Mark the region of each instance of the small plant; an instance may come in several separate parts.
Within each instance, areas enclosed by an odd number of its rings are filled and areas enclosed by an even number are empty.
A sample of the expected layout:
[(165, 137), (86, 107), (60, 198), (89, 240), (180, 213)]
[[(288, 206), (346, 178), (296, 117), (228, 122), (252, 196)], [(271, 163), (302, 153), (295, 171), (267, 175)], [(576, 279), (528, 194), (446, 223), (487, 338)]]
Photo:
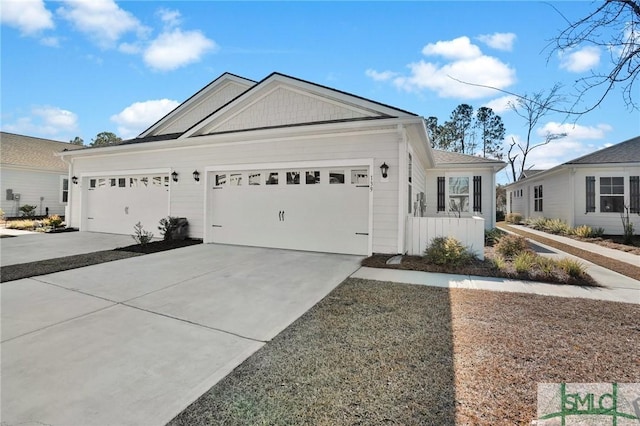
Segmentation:
[(605, 232), (604, 228), (600, 227), (596, 228), (593, 228), (592, 231), (592, 237), (597, 238), (601, 237), (603, 236)]
[(439, 265), (459, 266), (469, 263), (476, 258), (475, 254), (472, 252), (459, 241), (452, 237), (435, 237), (432, 241), (430, 245), (425, 251), (424, 256), (425, 260), (431, 263)]
[(44, 220), (44, 224), (51, 227), (55, 229), (61, 225), (63, 221), (61, 217), (58, 215), (52, 215), (50, 216)]
[(0, 220), (4, 220), (5, 219), (5, 215), (4, 211), (0, 208)]
[(31, 230), (35, 228), (37, 223), (33, 220), (28, 219), (24, 219), (22, 220), (12, 220), (7, 222), (6, 224), (6, 228), (10, 229), (25, 230)]
[(519, 213), (510, 213), (506, 215), (505, 220), (507, 223), (518, 224), (522, 222), (522, 215)]
[(576, 278), (580, 277), (581, 275), (585, 273), (586, 269), (584, 265), (580, 262), (572, 259), (564, 258), (556, 262), (558, 266), (566, 273), (570, 276)]
[(548, 257), (541, 256), (537, 255), (536, 258), (536, 264), (538, 268), (542, 271), (542, 273), (548, 276), (552, 275), (557, 266), (557, 262), (555, 260)]
[(491, 260), (495, 268), (501, 271), (503, 271), (507, 269), (508, 265), (507, 261), (501, 256), (496, 256), (491, 259)]
[(502, 230), (497, 228), (494, 228), (490, 230), (485, 230), (485, 246), (493, 246), (498, 242), (500, 238), (507, 234), (503, 231)]
[(547, 219), (543, 217), (538, 217), (534, 218), (528, 218), (525, 222), (526, 225), (536, 230), (544, 230), (545, 223), (547, 222)]
[(529, 245), (527, 241), (524, 237), (517, 235), (510, 234), (502, 237), (495, 246), (496, 252), (502, 256), (507, 259), (512, 258), (525, 251), (529, 250)]
[(593, 235), (593, 231), (591, 227), (587, 225), (582, 225), (573, 229), (572, 233), (577, 236), (583, 238), (591, 238)]
[(177, 239), (179, 238), (179, 230), (182, 225), (179, 217), (173, 217), (169, 216), (166, 218), (164, 218), (159, 221), (160, 226), (158, 228), (165, 241)]
[(141, 222), (137, 222), (134, 226), (134, 234), (132, 237), (138, 244), (144, 247), (151, 241), (153, 237), (152, 233), (143, 229)]
[(552, 234), (561, 235), (568, 235), (571, 228), (565, 222), (560, 219), (549, 219), (544, 223), (543, 228), (544, 231)]
[(630, 220), (629, 212), (629, 208), (625, 204), (622, 212), (620, 213), (623, 227), (623, 243), (630, 245), (633, 243), (634, 229), (634, 224)]
[(523, 251), (516, 255), (513, 261), (513, 266), (517, 273), (527, 273), (532, 270), (537, 261), (537, 256), (534, 252), (526, 250), (528, 251)]
[(37, 207), (38, 206), (25, 204), (19, 208), (19, 212), (20, 211), (22, 216), (27, 217), (32, 217), (35, 215), (35, 211)]

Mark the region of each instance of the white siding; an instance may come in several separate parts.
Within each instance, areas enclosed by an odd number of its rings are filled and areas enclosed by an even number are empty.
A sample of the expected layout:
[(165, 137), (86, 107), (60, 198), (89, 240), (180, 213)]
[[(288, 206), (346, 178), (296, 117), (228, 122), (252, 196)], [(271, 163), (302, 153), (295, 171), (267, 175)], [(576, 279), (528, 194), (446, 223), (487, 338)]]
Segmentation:
[[(437, 212), (437, 179), (440, 175), (446, 178), (450, 176), (470, 176), (470, 211), (462, 214), (462, 217), (469, 217), (476, 216), (484, 218), (485, 229), (490, 229), (495, 226), (495, 201), (493, 197), (494, 172), (492, 168), (474, 169), (431, 169), (426, 171), (426, 194), (427, 204), (426, 215), (435, 217), (444, 216), (457, 217), (456, 213), (445, 211)], [(473, 203), (473, 176), (482, 176), (482, 212), (473, 212), (472, 201)], [(447, 183), (447, 179), (445, 179), (445, 186)]]
[[(1, 172), (0, 183), (1, 181), (1, 201), (0, 205), (6, 216), (19, 216), (19, 207), (27, 204), (37, 206), (36, 215), (45, 215), (46, 207), (48, 207), (50, 215), (56, 214), (61, 215), (65, 215), (65, 203), (61, 203), (61, 178), (66, 178), (67, 175), (56, 172), (35, 171), (7, 168), (3, 166)], [(20, 201), (6, 200), (6, 189), (12, 189), (14, 193), (19, 193), (21, 197)]]
[[(191, 237), (204, 238), (204, 169), (222, 165), (230, 165), (349, 159), (373, 158), (373, 252), (396, 253), (398, 241), (398, 133), (395, 127), (383, 132), (318, 137), (295, 140), (275, 140), (267, 142), (247, 144), (238, 143), (221, 146), (212, 145), (159, 150), (151, 150), (149, 144), (144, 144), (144, 152), (91, 157), (79, 157), (74, 160), (73, 173), (79, 176), (104, 172), (108, 173), (120, 170), (171, 169), (179, 174), (178, 183), (170, 182), (170, 215), (185, 217), (189, 220)], [(74, 226), (81, 226), (80, 203), (74, 198), (72, 217)], [(388, 182), (380, 182), (380, 170), (378, 165), (385, 161), (390, 166)], [(80, 198), (85, 180), (79, 185), (73, 185), (73, 197)], [(191, 173), (196, 169), (201, 172), (201, 182), (195, 182)], [(157, 224), (142, 224), (152, 229)]]

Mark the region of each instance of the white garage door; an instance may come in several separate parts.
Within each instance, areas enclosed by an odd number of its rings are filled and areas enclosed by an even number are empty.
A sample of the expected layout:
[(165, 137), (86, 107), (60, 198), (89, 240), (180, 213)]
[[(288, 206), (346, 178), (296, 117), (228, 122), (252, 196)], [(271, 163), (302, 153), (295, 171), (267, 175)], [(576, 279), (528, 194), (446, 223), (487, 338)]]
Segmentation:
[(367, 255), (369, 245), (369, 197), (370, 187), (369, 170), (367, 166), (355, 167), (311, 168), (214, 172), (210, 176), (210, 199), (209, 209), (210, 219), (209, 242), (338, 253)]
[(86, 231), (134, 235), (134, 225), (139, 221), (146, 230), (158, 235), (157, 227), (160, 219), (168, 215), (169, 207), (169, 175), (136, 175), (134, 176), (122, 176), (87, 178), (85, 183), (87, 187), (85, 208), (86, 214)]

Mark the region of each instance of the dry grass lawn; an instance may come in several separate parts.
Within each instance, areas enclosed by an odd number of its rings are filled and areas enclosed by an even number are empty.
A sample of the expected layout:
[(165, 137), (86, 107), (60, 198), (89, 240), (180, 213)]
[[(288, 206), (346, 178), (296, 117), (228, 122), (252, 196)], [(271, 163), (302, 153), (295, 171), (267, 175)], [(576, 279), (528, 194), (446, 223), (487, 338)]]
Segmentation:
[(323, 425), (426, 425), (472, 424), (476, 425), (527, 424), (535, 418), (537, 382), (640, 382), (640, 305), (475, 290), (447, 289), (354, 279), (348, 279), (314, 307), (176, 417), (169, 425), (281, 425), (294, 424)]

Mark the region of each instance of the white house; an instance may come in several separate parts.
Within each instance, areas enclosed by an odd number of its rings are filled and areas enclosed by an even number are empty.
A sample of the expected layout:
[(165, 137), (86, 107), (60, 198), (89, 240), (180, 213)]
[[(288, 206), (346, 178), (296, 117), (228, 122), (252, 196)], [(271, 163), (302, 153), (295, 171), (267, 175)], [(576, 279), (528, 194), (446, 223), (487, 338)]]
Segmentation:
[[(69, 176), (79, 182), (71, 187), (69, 215), (71, 225), (87, 231), (133, 234), (133, 224), (140, 221), (147, 230), (155, 231), (159, 220), (169, 215), (188, 218), (190, 236), (211, 242), (354, 254), (405, 253), (405, 227), (408, 216), (482, 216), (488, 229), (495, 224), (495, 173), (504, 166), (502, 162), (457, 154), (440, 153), (431, 149), (423, 118), (415, 114), (354, 95), (275, 72), (258, 83), (226, 72), (137, 137), (117, 146), (94, 148), (60, 154), (70, 165)], [(449, 211), (454, 204), (460, 212)]]
[(541, 217), (562, 219), (573, 227), (584, 225), (603, 228), (607, 234), (618, 235), (623, 233), (621, 217), (625, 207), (629, 208), (630, 218), (636, 230), (640, 229), (640, 136), (570, 161), (545, 171), (537, 171), (529, 173), (516, 182), (506, 186), (507, 196), (507, 211), (511, 213), (520, 213), (525, 218)]
[(0, 207), (7, 217), (20, 216), (20, 206), (29, 205), (36, 206), (35, 215), (53, 214), (64, 215), (67, 201), (69, 187), (68, 174), (68, 165), (60, 158), (54, 154), (67, 150), (76, 150), (84, 147), (63, 142), (2, 132), (0, 132), (0, 178), (1, 196)]

